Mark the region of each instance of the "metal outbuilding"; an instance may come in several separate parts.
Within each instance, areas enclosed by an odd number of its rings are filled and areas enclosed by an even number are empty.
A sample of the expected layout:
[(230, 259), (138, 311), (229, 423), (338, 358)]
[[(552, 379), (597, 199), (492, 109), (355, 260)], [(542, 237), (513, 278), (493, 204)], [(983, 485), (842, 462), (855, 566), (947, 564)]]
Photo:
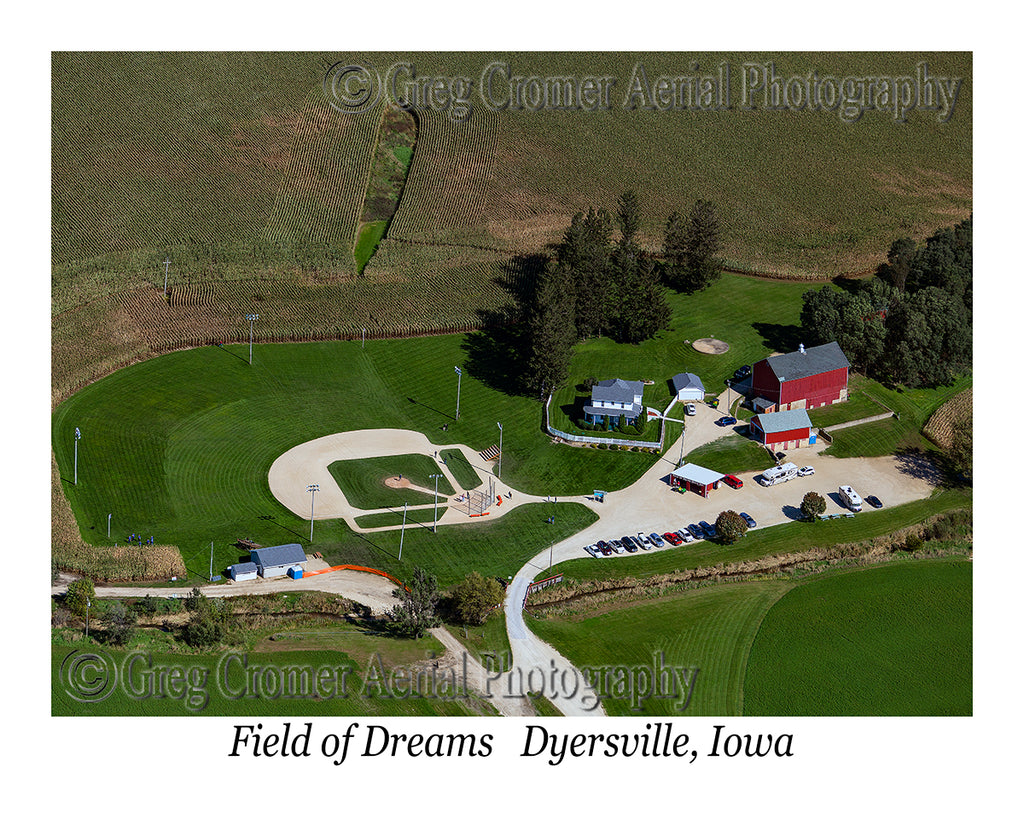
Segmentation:
[(260, 575), (265, 578), (276, 577), (286, 575), (291, 568), (303, 569), (307, 558), (301, 545), (293, 543), (276, 546), (253, 549), (250, 553), (251, 560), (257, 567)]
[(256, 563), (246, 562), (244, 563), (234, 564), (228, 567), (227, 572), (229, 578), (236, 582), (255, 579), (258, 576)]

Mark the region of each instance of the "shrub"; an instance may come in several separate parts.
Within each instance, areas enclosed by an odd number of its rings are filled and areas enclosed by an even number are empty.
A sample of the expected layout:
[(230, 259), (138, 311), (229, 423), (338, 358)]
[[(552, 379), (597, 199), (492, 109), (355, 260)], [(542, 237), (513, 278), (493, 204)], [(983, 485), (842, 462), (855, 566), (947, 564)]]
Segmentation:
[(86, 615), (87, 606), (95, 599), (94, 583), (90, 579), (84, 578), (70, 582), (64, 597), (64, 606), (73, 614), (83, 619)]
[(450, 596), (453, 609), (462, 622), (473, 625), (482, 625), (490, 611), (503, 602), (504, 591), (499, 583), (492, 577), (483, 577), (477, 572), (473, 572), (453, 589)]
[(805, 494), (800, 506), (800, 511), (806, 520), (816, 521), (819, 515), (823, 514), (827, 508), (825, 500), (817, 492), (809, 492)]

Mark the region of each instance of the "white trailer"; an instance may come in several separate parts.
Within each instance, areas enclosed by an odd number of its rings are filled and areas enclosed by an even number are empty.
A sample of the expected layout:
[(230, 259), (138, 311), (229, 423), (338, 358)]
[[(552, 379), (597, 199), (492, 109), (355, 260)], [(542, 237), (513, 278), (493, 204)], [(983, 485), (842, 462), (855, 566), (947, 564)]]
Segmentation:
[(853, 512), (858, 512), (862, 510), (862, 500), (856, 491), (850, 485), (843, 485), (839, 487), (839, 494), (844, 504)]
[(797, 477), (798, 467), (792, 463), (786, 463), (769, 468), (762, 473), (762, 484), (766, 486), (771, 486), (791, 480)]

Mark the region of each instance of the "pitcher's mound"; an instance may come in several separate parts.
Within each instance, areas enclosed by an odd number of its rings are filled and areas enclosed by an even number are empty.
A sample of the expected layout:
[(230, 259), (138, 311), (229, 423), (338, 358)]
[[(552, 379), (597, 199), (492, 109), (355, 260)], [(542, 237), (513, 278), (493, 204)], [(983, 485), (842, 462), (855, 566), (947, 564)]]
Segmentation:
[(408, 478), (397, 476), (386, 477), (384, 482), (387, 487), (394, 488), (407, 488), (411, 486), (411, 483)]
[(728, 351), (729, 347), (728, 343), (715, 338), (703, 338), (692, 342), (693, 348), (699, 352), (707, 354), (722, 354)]

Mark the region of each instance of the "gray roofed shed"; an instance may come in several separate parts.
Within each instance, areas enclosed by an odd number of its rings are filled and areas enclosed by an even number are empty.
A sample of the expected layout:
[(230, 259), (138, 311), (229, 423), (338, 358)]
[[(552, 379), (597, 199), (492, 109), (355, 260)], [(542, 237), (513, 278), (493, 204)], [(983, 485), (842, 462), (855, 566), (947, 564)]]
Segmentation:
[(765, 433), (776, 433), (807, 428), (811, 428), (811, 422), (805, 409), (796, 409), (756, 415), (756, 421)]
[(290, 566), (306, 562), (307, 558), (301, 545), (295, 543), (255, 549), (250, 552), (251, 560), (261, 569)]
[(700, 378), (696, 375), (692, 373), (682, 373), (676, 375), (671, 378), (670, 383), (673, 392), (677, 395), (687, 390), (699, 390), (702, 395), (706, 391)]

